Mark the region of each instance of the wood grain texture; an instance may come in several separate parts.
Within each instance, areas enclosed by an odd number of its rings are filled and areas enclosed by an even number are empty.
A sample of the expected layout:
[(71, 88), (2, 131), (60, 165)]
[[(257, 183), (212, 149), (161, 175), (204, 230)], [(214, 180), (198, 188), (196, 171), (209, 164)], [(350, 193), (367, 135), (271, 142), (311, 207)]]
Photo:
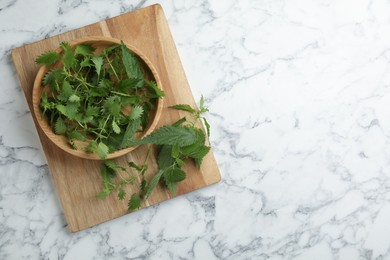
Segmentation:
[[(149, 7), (125, 14), (53, 37), (14, 49), (12, 55), (27, 102), (32, 112), (32, 90), (35, 76), (39, 68), (34, 62), (35, 58), (45, 51), (56, 49), (61, 41), (69, 41), (79, 38), (90, 36), (105, 36), (121, 39), (136, 47), (146, 55), (156, 68), (163, 84), (166, 95), (162, 112), (158, 127), (173, 123), (185, 114), (166, 107), (176, 104), (185, 103), (195, 106), (195, 102), (185, 75), (173, 40), (162, 8), (158, 4)], [(73, 232), (79, 231), (114, 218), (127, 214), (127, 201), (118, 201), (116, 194), (112, 194), (107, 198), (102, 200), (95, 198), (102, 188), (99, 172), (100, 162), (78, 158), (66, 153), (56, 146), (37, 128), (41, 143), (47, 159), (50, 172), (67, 221), (69, 230)], [(178, 185), (178, 195), (186, 193), (220, 181), (220, 173), (212, 152), (210, 152), (206, 157), (200, 170), (196, 168), (195, 163), (190, 163), (183, 168), (187, 173), (187, 179)], [(151, 196), (143, 203), (142, 208), (170, 199), (172, 195), (162, 186), (158, 186)], [(143, 162), (148, 147), (141, 146), (128, 154), (117, 159), (117, 163), (124, 165), (128, 161)], [(155, 150), (148, 160), (149, 168), (146, 174), (149, 180), (157, 170)], [(127, 192), (130, 193), (139, 189), (135, 186), (127, 188)], [(36, 118), (32, 116), (36, 125)]]

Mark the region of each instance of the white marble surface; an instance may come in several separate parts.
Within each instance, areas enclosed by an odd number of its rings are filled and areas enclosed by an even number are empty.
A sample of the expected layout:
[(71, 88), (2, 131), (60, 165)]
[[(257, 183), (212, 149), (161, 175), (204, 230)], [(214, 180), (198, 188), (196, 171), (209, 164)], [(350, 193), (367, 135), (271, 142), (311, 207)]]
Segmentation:
[(156, 1), (76, 0), (0, 0), (0, 259), (304, 259), (390, 259), (390, 1), (380, 0), (266, 0), (161, 1), (166, 14), (194, 95), (197, 99), (203, 93), (212, 112), (207, 116), (213, 127), (211, 139), (223, 178), (221, 183), (75, 234), (69, 233), (59, 203), (52, 186), (45, 160), (10, 57), (12, 48), (148, 5)]

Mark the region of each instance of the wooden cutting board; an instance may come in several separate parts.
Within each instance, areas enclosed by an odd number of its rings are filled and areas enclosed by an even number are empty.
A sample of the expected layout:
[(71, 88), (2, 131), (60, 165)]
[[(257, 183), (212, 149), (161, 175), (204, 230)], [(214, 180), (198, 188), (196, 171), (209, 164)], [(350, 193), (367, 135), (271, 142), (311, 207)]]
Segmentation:
[[(173, 123), (185, 114), (166, 107), (176, 104), (184, 103), (196, 106), (182, 66), (164, 13), (160, 5), (153, 5), (78, 29), (14, 49), (11, 54), (29, 107), (32, 112), (32, 92), (33, 82), (39, 67), (34, 62), (36, 57), (45, 51), (56, 49), (61, 41), (70, 41), (77, 38), (89, 36), (105, 36), (121, 39), (136, 47), (146, 55), (155, 66), (160, 76), (166, 95), (164, 99), (164, 107), (160, 121), (159, 126)], [(111, 194), (107, 199), (97, 199), (96, 195), (103, 189), (99, 171), (100, 162), (77, 158), (64, 152), (58, 148), (37, 128), (38, 133), (45, 153), (51, 175), (67, 221), (69, 230), (76, 232), (123, 215), (127, 214), (127, 200), (119, 201), (116, 194)], [(177, 196), (215, 183), (220, 180), (220, 174), (212, 150), (205, 158), (200, 171), (192, 162), (184, 168), (187, 173), (187, 179), (178, 185)], [(158, 186), (151, 196), (143, 203), (142, 208), (162, 202), (173, 197), (163, 186)], [(117, 159), (117, 164), (126, 165), (126, 161), (133, 161), (137, 163), (142, 163), (146, 155), (146, 147), (142, 146), (129, 154)], [(148, 160), (149, 168), (146, 176), (150, 180), (157, 170), (155, 152)], [(130, 194), (138, 189), (138, 184), (126, 190)], [(36, 126), (37, 122), (31, 112)]]

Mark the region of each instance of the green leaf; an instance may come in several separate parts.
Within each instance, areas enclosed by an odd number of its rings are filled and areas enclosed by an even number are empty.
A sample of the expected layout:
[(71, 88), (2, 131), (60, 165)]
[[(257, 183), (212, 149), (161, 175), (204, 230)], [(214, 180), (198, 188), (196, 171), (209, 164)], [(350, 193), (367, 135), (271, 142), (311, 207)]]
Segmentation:
[(117, 134), (120, 134), (121, 130), (117, 123), (113, 120), (112, 123), (112, 127), (113, 131)]
[(187, 156), (188, 156), (195, 159), (195, 158), (200, 159), (206, 156), (210, 150), (210, 147), (204, 145), (199, 147), (195, 150), (194, 150), (187, 154)]
[(171, 125), (175, 126), (178, 126), (187, 121), (186, 117), (184, 117), (180, 119), (173, 124)]
[(65, 134), (67, 130), (67, 128), (61, 116), (60, 115), (57, 119), (55, 126), (55, 133), (58, 134)]
[(67, 116), (66, 107), (64, 105), (60, 104), (58, 104), (57, 106), (56, 104), (56, 109), (62, 114), (66, 116)]
[(141, 116), (141, 121), (142, 131), (144, 131), (147, 127), (149, 123), (149, 119), (150, 105), (147, 103), (146, 103), (141, 107), (143, 108), (143, 112)]
[(140, 195), (142, 198), (146, 196), (147, 190), (147, 183), (145, 179), (146, 178), (143, 178), (140, 184)]
[(174, 158), (178, 158), (180, 155), (180, 147), (176, 145), (172, 147), (172, 152), (171, 156)]
[(206, 118), (202, 117), (204, 118), (202, 118), (206, 127), (207, 136), (209, 137), (210, 135), (210, 126)]
[(179, 105), (169, 106), (169, 108), (172, 108), (178, 110), (186, 111), (192, 113), (196, 113), (196, 110), (189, 105), (185, 104), (177, 104)]
[(69, 69), (69, 68), (73, 67), (73, 66), (75, 63), (76, 62), (75, 55), (74, 51), (72, 50), (68, 42), (62, 42), (60, 45), (63, 49), (64, 50), (63, 61), (65, 67)]
[(77, 55), (81, 54), (79, 55), (87, 56), (91, 54), (91, 53), (96, 49), (90, 45), (83, 44), (79, 44), (79, 46), (78, 44), (75, 50), (75, 54)]
[(108, 196), (115, 188), (116, 187), (115, 183), (112, 182), (111, 178), (115, 177), (115, 172), (114, 172), (108, 168), (107, 168), (105, 164), (101, 164), (100, 167), (100, 172), (102, 179), (104, 187), (103, 191), (98, 194), (97, 197), (100, 198), (104, 198)]
[(172, 146), (167, 145), (163, 145), (158, 155), (158, 163), (159, 169), (164, 169), (169, 167), (174, 164), (175, 160), (172, 156)]
[(126, 46), (123, 42), (121, 42), (122, 58), (123, 63), (128, 77), (130, 80), (130, 78), (143, 79), (144, 77), (143, 73), (141, 69), (140, 64), (137, 58)]
[(88, 106), (85, 112), (85, 115), (88, 116), (94, 116), (92, 117), (98, 116), (99, 112), (99, 108), (94, 106)]
[(199, 133), (192, 127), (180, 126), (173, 126), (167, 125), (169, 126), (164, 126), (156, 130), (151, 134), (141, 140), (136, 141), (136, 143), (145, 144), (151, 143), (155, 144), (164, 145), (176, 145), (181, 147), (190, 145), (194, 143), (198, 138)]
[(156, 82), (152, 81), (145, 81), (147, 86), (153, 90), (157, 96), (158, 97), (164, 97), (165, 95), (164, 91), (158, 87)]
[(87, 140), (86, 139), (86, 136), (76, 130), (71, 130), (73, 131), (69, 131), (66, 133), (69, 138), (78, 140), (83, 141)]
[(73, 90), (69, 82), (70, 81), (65, 80), (64, 79), (62, 83), (62, 87), (61, 91), (57, 97), (59, 99), (62, 101), (67, 101), (72, 94), (73, 92)]
[(138, 89), (143, 87), (144, 83), (144, 79), (135, 78), (131, 78), (129, 79), (125, 79), (121, 81), (118, 83), (118, 87), (123, 93), (127, 93), (131, 90), (134, 89)]
[(119, 101), (119, 98), (115, 96), (112, 96), (108, 98), (104, 101), (104, 106), (112, 116), (117, 117), (120, 115), (121, 107), (121, 105)]
[(135, 119), (137, 120), (131, 120), (128, 125), (125, 132), (122, 140), (120, 146), (120, 148), (124, 148), (133, 145), (134, 135), (138, 129), (141, 123), (141, 120), (139, 119)]
[(99, 56), (92, 56), (91, 60), (94, 64), (96, 69), (96, 72), (98, 75), (99, 78), (100, 76), (103, 63), (103, 57)]
[(147, 197), (151, 194), (157, 185), (161, 178), (164, 173), (164, 170), (159, 170), (157, 173), (152, 179), (147, 187), (147, 191), (145, 195)]
[(103, 189), (100, 193), (97, 194), (97, 198), (102, 199), (106, 198), (106, 197), (113, 191), (107, 188)]
[(60, 89), (59, 86), (60, 84), (63, 80), (65, 76), (64, 77), (63, 70), (61, 69), (54, 69), (46, 73), (46, 74), (43, 79), (43, 85), (48, 86), (49, 86), (51, 92), (57, 91)]
[(179, 158), (175, 158), (176, 164), (180, 167), (184, 166), (185, 164), (185, 162)]
[(79, 102), (80, 101), (80, 97), (74, 94), (73, 94), (69, 97), (69, 101), (72, 102)]
[(96, 141), (94, 140), (92, 140), (85, 149), (85, 150), (87, 153), (91, 153), (96, 152), (98, 145)]
[(129, 117), (129, 118), (133, 120), (138, 119), (140, 118), (143, 112), (143, 108), (140, 106), (134, 106), (131, 111)]
[(203, 158), (196, 158), (194, 159), (196, 164), (199, 169), (203, 161)]
[(201, 109), (204, 108), (204, 98), (202, 94), (201, 96), (200, 103), (200, 107)]
[(108, 159), (104, 161), (104, 164), (109, 168), (115, 171), (120, 170), (125, 171), (126, 169), (126, 168), (117, 164), (114, 159)]
[(141, 206), (141, 200), (138, 194), (134, 193), (131, 197), (128, 203), (128, 211), (132, 211), (140, 208)]
[(80, 65), (82, 68), (86, 67), (90, 67), (94, 64), (91, 63), (91, 59), (89, 57), (85, 57), (81, 62)]
[(75, 119), (77, 115), (77, 113), (79, 109), (80, 103), (76, 102), (71, 102), (66, 105), (66, 111), (65, 115), (71, 119)]
[(166, 182), (166, 185), (169, 191), (175, 196), (177, 192), (177, 183), (170, 182)]
[(102, 142), (101, 141), (98, 145), (97, 149), (96, 151), (98, 155), (101, 159), (105, 159), (107, 157), (108, 153), (109, 150), (107, 145)]
[(178, 168), (168, 168), (164, 173), (164, 178), (167, 183), (176, 183), (182, 181), (186, 178), (186, 173), (182, 170)]
[(60, 54), (54, 51), (48, 51), (37, 57), (38, 58), (34, 61), (38, 64), (45, 65), (49, 65), (53, 64), (59, 60), (61, 56)]
[(126, 192), (121, 188), (119, 188), (118, 191), (118, 198), (119, 200), (123, 200), (125, 198), (126, 194)]

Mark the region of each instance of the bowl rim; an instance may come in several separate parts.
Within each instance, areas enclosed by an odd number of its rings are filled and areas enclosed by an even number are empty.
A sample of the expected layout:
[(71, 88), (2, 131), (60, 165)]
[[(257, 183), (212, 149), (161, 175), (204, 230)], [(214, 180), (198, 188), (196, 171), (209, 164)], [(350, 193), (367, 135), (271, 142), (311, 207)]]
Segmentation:
[[(44, 76), (51, 66), (42, 65), (39, 69), (36, 75), (34, 82), (32, 96), (34, 115), (40, 129), (45, 135), (54, 145), (67, 153), (80, 158), (94, 160), (100, 160), (113, 159), (125, 155), (139, 147), (139, 145), (118, 150), (112, 153), (109, 153), (105, 159), (100, 158), (96, 153), (88, 153), (81, 149), (73, 149), (65, 142), (59, 144), (59, 140), (66, 138), (62, 135), (58, 135), (53, 132), (52, 128), (47, 121), (41, 116), (40, 103), (42, 93), (44, 89), (42, 85), (42, 81)], [(105, 42), (113, 45), (116, 44), (121, 44), (121, 40), (116, 38), (101, 36), (92, 36), (88, 37), (78, 38), (68, 42), (73, 49), (79, 44)], [(151, 72), (159, 88), (163, 90), (162, 82), (156, 69), (150, 60), (136, 47), (123, 41), (124, 44), (144, 62)], [(159, 121), (163, 106), (163, 97), (157, 99), (156, 111), (153, 120), (145, 131), (141, 134), (140, 138), (143, 138), (153, 132)], [(61, 47), (58, 47), (55, 51), (60, 54), (63, 51)]]

